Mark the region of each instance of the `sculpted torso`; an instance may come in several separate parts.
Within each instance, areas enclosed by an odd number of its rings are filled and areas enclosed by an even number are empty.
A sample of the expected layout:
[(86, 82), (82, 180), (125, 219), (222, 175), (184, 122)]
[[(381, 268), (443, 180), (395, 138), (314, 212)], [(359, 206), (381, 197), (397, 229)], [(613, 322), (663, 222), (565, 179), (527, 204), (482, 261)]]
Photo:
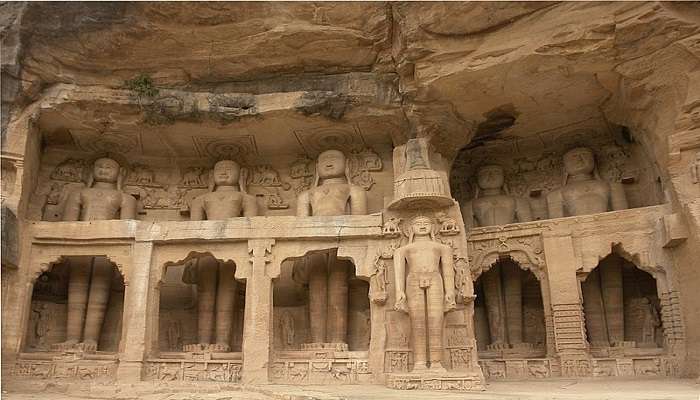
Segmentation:
[(235, 161), (229, 160), (223, 160), (216, 163), (210, 177), (210, 184), (213, 184), (210, 192), (197, 197), (192, 203), (190, 210), (190, 216), (191, 220), (219, 220), (244, 216), (249, 217), (257, 215), (257, 206), (256, 199), (241, 190), (241, 186), (239, 182), (240, 174), (240, 167)]
[(407, 266), (406, 271), (407, 275), (414, 273), (439, 273), (440, 260), (441, 256), (445, 250), (450, 250), (446, 245), (435, 242), (422, 241), (424, 242), (413, 243), (409, 244), (404, 247), (404, 254), (407, 261)]
[(328, 184), (314, 188), (309, 191), (309, 199), (311, 204), (313, 216), (327, 216), (342, 215), (346, 213), (346, 208), (350, 197), (351, 185), (347, 184)]
[(530, 221), (532, 217), (529, 203), (523, 199), (508, 195), (505, 186), (505, 174), (503, 168), (497, 165), (488, 165), (480, 167), (477, 173), (478, 191), (477, 196), (467, 207), (464, 211), (466, 227), (471, 227), (474, 223), (479, 227), (507, 224)]
[(572, 216), (579, 215), (584, 215), (605, 212), (609, 211), (610, 187), (606, 182), (595, 180), (587, 180), (589, 181), (571, 182), (561, 189), (564, 204), (567, 210), (567, 214)]
[(516, 202), (513, 197), (505, 195), (490, 196), (482, 197), (474, 200), (472, 205), (475, 218), (479, 226), (503, 225), (512, 223), (516, 221)]
[(130, 195), (122, 192), (117, 183), (120, 172), (120, 166), (116, 161), (106, 158), (102, 158), (95, 161), (92, 174), (93, 180), (89, 181), (87, 187), (70, 195), (66, 203), (63, 219), (67, 221), (85, 221), (119, 219), (132, 219), (136, 217), (136, 199)]
[(240, 192), (229, 191), (225, 192), (212, 192), (201, 196), (202, 205), (206, 214), (207, 220), (215, 220), (239, 217), (242, 215), (243, 202), (245, 195)]
[(364, 215), (367, 211), (367, 204), (366, 193), (361, 187), (351, 184), (346, 168), (346, 159), (342, 152), (335, 150), (329, 150), (320, 154), (317, 160), (316, 167), (317, 177), (313, 187), (299, 195), (297, 205), (297, 216), (333, 216), (349, 214), (354, 215)]
[(79, 219), (82, 221), (120, 219), (119, 211), (125, 195), (117, 189), (111, 189), (86, 188), (81, 190), (79, 195), (81, 210)]

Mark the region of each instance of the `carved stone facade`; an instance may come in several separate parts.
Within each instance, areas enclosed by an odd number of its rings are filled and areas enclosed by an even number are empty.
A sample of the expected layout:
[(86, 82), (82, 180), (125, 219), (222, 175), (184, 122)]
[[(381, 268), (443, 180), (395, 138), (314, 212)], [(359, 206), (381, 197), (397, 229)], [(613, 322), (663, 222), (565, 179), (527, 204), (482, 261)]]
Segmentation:
[[(223, 10), (201, 3), (162, 6), (123, 4), (125, 18), (105, 20), (104, 10), (29, 3), (11, 24), (22, 24), (20, 41), (46, 41), (16, 50), (16, 72), (3, 62), (3, 79), (16, 84), (3, 91), (2, 148), (2, 357), (8, 379), (49, 379), (315, 385), (378, 384), (401, 390), (482, 391), (487, 380), (698, 375), (700, 318), (696, 315), (700, 224), (700, 149), (698, 90), (700, 79), (690, 55), (697, 52), (697, 29), (682, 4), (516, 4), (503, 8), (488, 3), (326, 4), (274, 5), (222, 5)], [(199, 43), (201, 36), (181, 33), (195, 15), (201, 25), (230, 40)], [(64, 36), (64, 21), (97, 21), (93, 31), (80, 24)], [(92, 40), (98, 36), (114, 50), (96, 55)], [(258, 25), (280, 27), (249, 35), (249, 14)], [(220, 15), (242, 15), (241, 24), (215, 23)], [(39, 16), (61, 14), (56, 26), (36, 23)], [(151, 49), (156, 42), (170, 58)], [(126, 47), (137, 36), (144, 45)]]

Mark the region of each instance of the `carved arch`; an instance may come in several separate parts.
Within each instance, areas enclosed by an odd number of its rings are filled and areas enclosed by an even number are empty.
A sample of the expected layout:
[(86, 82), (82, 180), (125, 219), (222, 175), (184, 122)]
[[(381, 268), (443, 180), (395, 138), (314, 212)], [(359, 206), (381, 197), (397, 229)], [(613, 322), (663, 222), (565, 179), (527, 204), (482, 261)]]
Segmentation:
[(209, 255), (221, 262), (234, 262), (237, 271), (248, 262), (245, 242), (239, 243), (229, 243), (216, 245), (199, 243), (193, 244), (167, 245), (167, 247), (158, 247), (154, 250), (156, 254), (155, 258), (156, 274), (153, 279), (157, 287), (163, 283), (166, 268), (170, 266), (179, 265), (196, 258)]
[(124, 285), (127, 286), (129, 282), (128, 277), (127, 265), (130, 265), (132, 259), (113, 253), (96, 251), (92, 251), (88, 248), (83, 248), (79, 251), (76, 251), (69, 246), (60, 251), (60, 255), (56, 255), (52, 253), (41, 256), (32, 263), (28, 273), (27, 285), (33, 286), (36, 281), (43, 273), (48, 271), (56, 265), (68, 261), (68, 257), (106, 257), (117, 269), (124, 281)]
[(517, 263), (521, 269), (532, 272), (540, 283), (546, 279), (546, 265), (543, 256), (541, 241), (539, 236), (529, 236), (531, 237), (512, 238), (500, 237), (496, 239), (492, 239), (478, 242), (471, 242), (469, 247), (470, 261), (472, 277), (474, 281), (484, 272), (488, 271), (492, 266), (500, 260), (506, 258), (511, 259)]
[(648, 249), (637, 248), (637, 246), (627, 246), (621, 241), (611, 243), (609, 248), (605, 248), (601, 247), (595, 257), (589, 257), (581, 261), (581, 265), (577, 269), (577, 274), (581, 280), (585, 280), (589, 273), (594, 270), (605, 257), (614, 254), (619, 256), (633, 264), (638, 268), (652, 275), (657, 282), (661, 282), (665, 285), (667, 281), (666, 275), (667, 271), (664, 267), (655, 263), (647, 250)]

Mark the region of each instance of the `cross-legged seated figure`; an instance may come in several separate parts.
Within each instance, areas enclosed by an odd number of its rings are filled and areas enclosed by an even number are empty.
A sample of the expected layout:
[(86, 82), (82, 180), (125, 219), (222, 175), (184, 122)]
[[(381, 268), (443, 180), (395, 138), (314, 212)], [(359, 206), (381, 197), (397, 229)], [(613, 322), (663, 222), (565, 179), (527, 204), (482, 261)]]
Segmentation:
[[(87, 351), (96, 351), (108, 303), (114, 271), (111, 263), (104, 257), (77, 257), (71, 260), (69, 283), (66, 341), (52, 346), (57, 350), (81, 349)], [(87, 187), (73, 193), (68, 197), (63, 216), (63, 221), (88, 221), (118, 219), (134, 219), (136, 214), (136, 198), (121, 191), (121, 185), (124, 175), (124, 171), (115, 160), (108, 158), (99, 158), (94, 162), (92, 171), (87, 183)]]
[(443, 325), (444, 313), (456, 307), (452, 248), (435, 240), (432, 220), (424, 216), (418, 216), (412, 220), (409, 235), (409, 243), (397, 249), (394, 254), (394, 267), (396, 287), (396, 310), (408, 312), (411, 323), (411, 342), (414, 358), (413, 373), (428, 369), (433, 372), (445, 372), (442, 364), (443, 342)]
[(598, 176), (593, 152), (589, 148), (581, 147), (572, 149), (565, 154), (563, 159), (564, 167), (564, 175), (562, 188), (551, 192), (547, 197), (549, 218), (556, 218), (600, 213), (615, 210), (627, 209), (628, 205), (624, 190), (620, 183), (609, 183), (603, 180)]
[[(346, 344), (347, 336), (348, 279), (350, 272), (349, 262), (337, 259), (335, 250), (323, 253), (311, 254), (304, 260), (306, 276), (303, 280), (308, 280), (309, 290), (309, 319), (311, 334), (311, 343), (316, 344), (328, 343), (335, 344)], [(316, 175), (313, 187), (298, 196), (297, 216), (334, 216), (347, 214), (362, 215), (367, 213), (366, 191), (358, 186), (351, 184), (345, 155), (339, 150), (328, 150), (319, 155), (316, 166)]]
[(505, 185), (505, 178), (503, 168), (498, 165), (488, 165), (480, 168), (477, 172), (477, 182), (478, 186), (474, 200), (464, 205), (463, 210), (466, 227), (501, 225), (514, 223), (532, 221), (532, 215), (530, 207), (526, 200), (509, 195)]
[[(183, 282), (197, 285), (198, 303), (198, 344), (185, 344), (184, 351), (216, 351), (223, 352), (230, 351), (230, 344), (236, 295), (236, 284), (233, 265), (219, 262), (212, 257), (201, 257), (189, 263), (183, 275)], [(257, 203), (254, 197), (246, 193), (244, 183), (240, 182), (240, 167), (235, 161), (224, 160), (216, 163), (210, 177), (209, 192), (194, 199), (191, 206), (190, 215), (192, 220), (217, 220), (244, 216), (249, 217), (257, 215)]]

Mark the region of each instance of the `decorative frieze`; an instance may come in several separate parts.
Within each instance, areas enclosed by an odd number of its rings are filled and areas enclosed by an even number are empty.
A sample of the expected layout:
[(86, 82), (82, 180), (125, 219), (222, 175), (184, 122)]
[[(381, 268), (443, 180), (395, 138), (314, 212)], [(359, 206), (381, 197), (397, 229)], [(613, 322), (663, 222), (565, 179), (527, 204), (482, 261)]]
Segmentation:
[(278, 359), (273, 362), (270, 372), (270, 380), (276, 383), (301, 384), (345, 384), (368, 383), (371, 381), (371, 375), (367, 359), (337, 359), (312, 359), (294, 360), (290, 359), (286, 360)]
[(47, 361), (41, 360), (19, 360), (14, 364), (11, 374), (18, 377), (38, 379), (49, 379), (58, 378), (63, 379), (96, 380), (101, 379), (110, 380), (115, 378), (118, 365), (117, 361), (78, 360), (74, 361), (56, 360)]
[(185, 360), (162, 360), (152, 360), (147, 363), (145, 370), (145, 380), (176, 381), (195, 381), (228, 382), (235, 383), (241, 380), (242, 361), (229, 361), (207, 360), (203, 361)]

